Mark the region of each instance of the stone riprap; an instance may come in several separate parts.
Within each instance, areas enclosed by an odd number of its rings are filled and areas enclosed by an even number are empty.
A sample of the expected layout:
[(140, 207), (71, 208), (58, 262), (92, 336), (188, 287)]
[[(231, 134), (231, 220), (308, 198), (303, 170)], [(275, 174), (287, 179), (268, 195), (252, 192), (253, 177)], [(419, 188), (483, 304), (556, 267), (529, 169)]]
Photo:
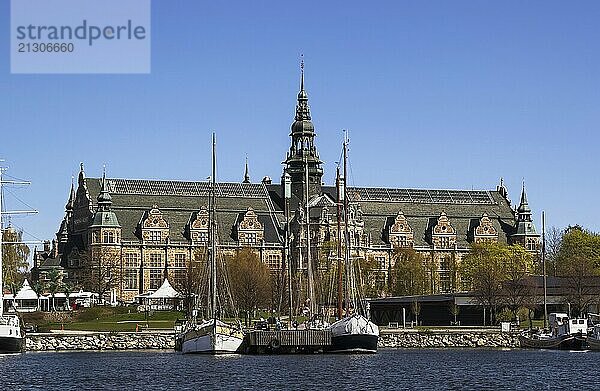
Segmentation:
[(462, 330), (429, 330), (425, 331), (405, 330), (381, 330), (378, 347), (383, 348), (476, 348), (480, 347), (485, 348), (516, 348), (520, 346), (518, 337), (520, 333), (516, 332), (503, 333), (495, 330), (480, 330), (476, 331)]
[(28, 334), (26, 338), (26, 351), (56, 351), (79, 350), (119, 350), (142, 349), (174, 349), (174, 334), (170, 332), (131, 332), (108, 333), (60, 333)]

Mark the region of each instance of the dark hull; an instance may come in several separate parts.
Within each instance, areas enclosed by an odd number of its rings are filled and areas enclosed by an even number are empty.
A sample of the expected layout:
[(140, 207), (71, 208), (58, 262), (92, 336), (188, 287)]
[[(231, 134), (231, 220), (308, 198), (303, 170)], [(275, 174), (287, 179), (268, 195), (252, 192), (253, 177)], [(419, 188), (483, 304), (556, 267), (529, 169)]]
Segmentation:
[(332, 342), (331, 346), (326, 347), (325, 352), (328, 353), (377, 353), (378, 336), (371, 334), (347, 334), (349, 335), (333, 336), (332, 338)]
[(548, 339), (539, 339), (528, 337), (523, 335), (519, 337), (521, 347), (526, 348), (543, 349), (566, 350), (584, 350), (586, 346), (586, 338), (580, 334), (575, 334), (573, 335), (566, 335)]
[(24, 338), (8, 337), (0, 337), (0, 353), (17, 353), (22, 351), (24, 346)]
[(587, 340), (588, 345), (591, 350), (600, 350), (600, 339), (593, 337), (588, 337)]

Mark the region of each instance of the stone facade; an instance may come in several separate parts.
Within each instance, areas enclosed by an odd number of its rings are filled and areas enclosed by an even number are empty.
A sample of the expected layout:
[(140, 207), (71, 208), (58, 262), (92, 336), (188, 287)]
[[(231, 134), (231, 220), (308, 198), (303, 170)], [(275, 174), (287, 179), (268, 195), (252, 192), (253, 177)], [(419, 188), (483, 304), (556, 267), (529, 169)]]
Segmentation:
[[(301, 274), (306, 271), (309, 255), (316, 267), (325, 268), (335, 257), (335, 245), (347, 232), (352, 255), (377, 263), (370, 283), (384, 287), (394, 264), (394, 251), (398, 248), (411, 248), (424, 256), (431, 278), (430, 293), (458, 291), (456, 269), (471, 243), (488, 242), (518, 243), (535, 253), (539, 248), (539, 236), (536, 232), (524, 187), (518, 207), (513, 207), (503, 182), (494, 190), (436, 190), (430, 189), (345, 187), (339, 174), (335, 187), (322, 184), (323, 169), (315, 141), (316, 134), (302, 78), (296, 111), (290, 134), (291, 144), (286, 156), (281, 183), (272, 183), (267, 177), (260, 183), (251, 183), (246, 165), (243, 183), (216, 183), (217, 245), (221, 253), (232, 254), (244, 247), (251, 247), (275, 273), (281, 271), (288, 253), (293, 270)], [(110, 262), (120, 280), (112, 295), (121, 301), (131, 302), (136, 295), (158, 288), (166, 276), (176, 288), (184, 280), (190, 263), (202, 261), (209, 238), (209, 182), (87, 178), (81, 164), (76, 190), (72, 184), (63, 220), (51, 249), (35, 254), (34, 273), (59, 265), (64, 270), (66, 279), (78, 284), (89, 269)], [(337, 219), (343, 204), (337, 200), (345, 189), (348, 211)], [(83, 262), (82, 253), (94, 262)], [(310, 253), (306, 250), (310, 240)]]

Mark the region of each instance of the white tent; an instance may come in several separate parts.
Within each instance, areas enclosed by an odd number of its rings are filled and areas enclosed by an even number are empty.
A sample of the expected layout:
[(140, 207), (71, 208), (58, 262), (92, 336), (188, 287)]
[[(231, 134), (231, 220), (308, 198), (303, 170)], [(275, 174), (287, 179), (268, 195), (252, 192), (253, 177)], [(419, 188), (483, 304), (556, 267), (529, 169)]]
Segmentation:
[(146, 297), (149, 299), (175, 299), (182, 298), (182, 295), (173, 288), (166, 278), (160, 288), (148, 296)]
[(146, 309), (161, 310), (171, 310), (178, 307), (177, 305), (183, 297), (180, 293), (173, 288), (166, 278), (161, 286), (161, 287), (154, 292), (149, 292), (136, 296), (136, 298), (141, 299), (146, 306)]
[(23, 312), (32, 312), (37, 310), (38, 306), (38, 296), (35, 292), (31, 287), (27, 279), (25, 279), (22, 286), (15, 296), (13, 300), (16, 307), (18, 311)]

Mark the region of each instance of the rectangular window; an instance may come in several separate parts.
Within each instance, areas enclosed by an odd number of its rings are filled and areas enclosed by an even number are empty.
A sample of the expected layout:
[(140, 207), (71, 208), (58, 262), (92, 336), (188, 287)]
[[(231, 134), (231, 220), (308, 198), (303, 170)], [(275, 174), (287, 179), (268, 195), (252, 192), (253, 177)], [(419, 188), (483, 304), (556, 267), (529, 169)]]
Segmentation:
[(137, 253), (125, 253), (124, 256), (124, 267), (127, 268), (139, 268), (140, 264), (139, 263), (139, 257)]
[(162, 268), (163, 264), (162, 260), (163, 258), (161, 253), (150, 253), (149, 256), (149, 265), (147, 265), (151, 268)]
[(376, 256), (375, 259), (380, 270), (381, 269), (383, 270), (387, 269), (386, 261), (386, 257), (384, 256)]
[(186, 270), (176, 269), (178, 270), (172, 270), (172, 275), (173, 281), (172, 281), (175, 288), (176, 289), (179, 287), (184, 287), (186, 284)]
[(173, 267), (178, 268), (185, 268), (186, 266), (186, 254), (184, 253), (176, 253), (174, 256), (174, 262)]
[(280, 269), (281, 265), (281, 258), (279, 254), (274, 254), (272, 253), (267, 255), (267, 257), (266, 262), (269, 269), (274, 270)]
[(133, 290), (138, 288), (138, 270), (136, 269), (125, 269), (124, 272), (124, 289), (129, 289)]
[(162, 235), (161, 231), (150, 231), (150, 241), (153, 242), (161, 242), (162, 240)]
[(444, 236), (439, 238), (439, 247), (444, 249), (449, 248), (450, 248), (450, 237), (446, 236)]
[(154, 290), (158, 289), (161, 285), (163, 281), (163, 271), (159, 269), (151, 269), (149, 272), (149, 289)]

